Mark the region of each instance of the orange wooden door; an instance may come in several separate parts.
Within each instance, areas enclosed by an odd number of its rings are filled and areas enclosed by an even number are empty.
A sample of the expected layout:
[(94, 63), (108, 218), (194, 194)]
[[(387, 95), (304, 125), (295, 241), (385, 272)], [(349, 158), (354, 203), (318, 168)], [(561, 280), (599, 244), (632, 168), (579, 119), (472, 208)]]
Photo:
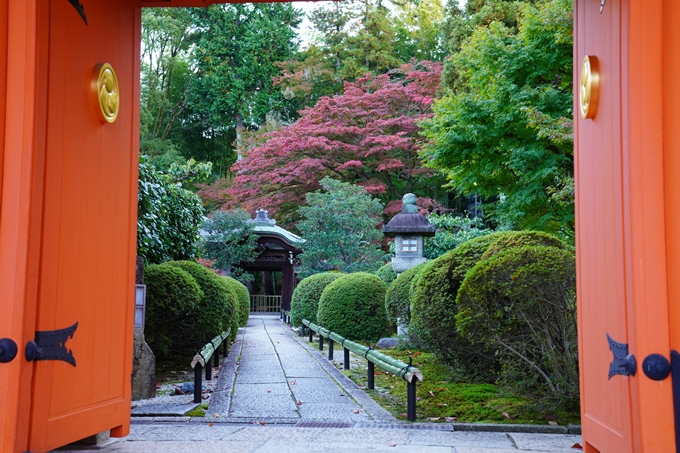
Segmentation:
[[(0, 367), (0, 452), (43, 452), (109, 429), (114, 436), (126, 435), (129, 427), (137, 189), (140, 12), (138, 0), (92, 0), (85, 2), (86, 23), (69, 1), (26, 0), (0, 3), (0, 201), (0, 338), (9, 338), (18, 345), (18, 356)], [(23, 350), (35, 337), (36, 331), (50, 331), (70, 326), (77, 322), (79, 327), (66, 345), (75, 358), (75, 367), (63, 361), (27, 361)], [(92, 70), (100, 63), (111, 63), (118, 77), (121, 111), (113, 124), (100, 122), (96, 112), (96, 96), (91, 87)]]
[[(72, 351), (77, 366), (61, 361), (40, 361), (35, 363), (32, 395), (29, 449), (34, 452), (42, 452), (109, 429), (116, 436), (125, 435), (129, 429), (133, 326), (134, 263), (135, 259), (138, 142), (138, 90), (139, 58), (136, 51), (140, 37), (139, 9), (135, 0), (85, 2), (86, 22), (68, 1), (39, 2), (40, 29), (47, 33), (46, 47), (45, 97), (43, 213), (37, 301), (36, 331), (50, 331), (78, 324), (72, 339), (65, 345)], [(95, 65), (110, 63), (119, 79), (120, 108), (117, 119), (111, 124), (100, 121), (97, 114), (98, 98), (90, 85)]]
[[(665, 14), (662, 2), (576, 0), (575, 5), (575, 104), (576, 120), (575, 137), (579, 343), (583, 435), (586, 452), (675, 452), (671, 380), (653, 381), (641, 369), (644, 359), (655, 352), (669, 358), (669, 303), (667, 291), (664, 174), (662, 55), (662, 20)], [(582, 61), (587, 54), (599, 62), (599, 105), (593, 118), (581, 119), (579, 96)], [(606, 335), (627, 346), (638, 362), (635, 375), (608, 375), (613, 358)]]

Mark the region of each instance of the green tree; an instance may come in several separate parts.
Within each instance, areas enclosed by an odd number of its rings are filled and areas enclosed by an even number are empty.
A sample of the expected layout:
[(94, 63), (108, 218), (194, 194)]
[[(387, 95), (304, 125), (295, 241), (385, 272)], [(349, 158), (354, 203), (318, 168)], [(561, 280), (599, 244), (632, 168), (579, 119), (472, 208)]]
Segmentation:
[(303, 278), (313, 274), (334, 269), (346, 272), (368, 271), (373, 272), (384, 264), (384, 254), (380, 249), (379, 242), (383, 235), (377, 228), (383, 208), (379, 201), (373, 198), (361, 187), (331, 179), (327, 177), (319, 181), (323, 190), (306, 194), (307, 205), (299, 208), (299, 212), (303, 219), (297, 225), (305, 242), (302, 246), (300, 274)]
[(156, 167), (166, 171), (172, 163), (182, 163), (186, 161), (172, 138), (182, 127), (179, 120), (187, 106), (185, 93), (191, 77), (188, 59), (189, 49), (193, 41), (193, 35), (191, 31), (191, 18), (188, 10), (181, 8), (145, 8), (142, 13), (141, 80), (140, 127), (140, 143), (142, 154), (147, 154)]
[(433, 143), (421, 153), (431, 166), (445, 171), (451, 187), (463, 193), (478, 193), (486, 198), (486, 214), (504, 226), (535, 229), (557, 233), (564, 237), (573, 237), (573, 198), (568, 195), (573, 182), (572, 57), (572, 0), (552, 0), (534, 5), (522, 5), (518, 32), (499, 22), (478, 28), (463, 45), (460, 52), (451, 58), (461, 73), (462, 81), (458, 87), (434, 103), (435, 118), (423, 123), (425, 134)]
[(198, 37), (192, 61), (197, 73), (189, 89), (189, 100), (194, 111), (201, 113), (204, 126), (217, 130), (234, 129), (236, 133), (237, 150), (241, 150), (242, 142), (241, 134), (246, 127), (258, 127), (264, 120), (266, 114), (271, 111), (282, 110), (284, 100), (279, 91), (273, 88), (273, 78), (280, 74), (280, 69), (274, 64), (290, 59), (296, 47), (296, 34), (294, 28), (300, 23), (300, 12), (288, 3), (262, 3), (258, 4), (239, 4), (217, 5), (193, 10), (194, 23)]
[(202, 255), (207, 258), (213, 260), (213, 267), (242, 282), (246, 282), (252, 279), (251, 275), (246, 273), (239, 267), (241, 263), (253, 262), (257, 257), (257, 241), (258, 237), (254, 232), (254, 226), (248, 222), (250, 215), (242, 209), (237, 209), (230, 211), (215, 211), (210, 218), (206, 219), (202, 227), (204, 234), (201, 241), (203, 251)]
[(183, 189), (179, 183), (173, 181), (167, 176), (155, 170), (146, 156), (141, 156), (139, 166), (138, 195), (138, 215), (137, 254), (145, 258), (146, 263), (156, 264), (171, 260), (192, 259), (196, 254), (199, 228), (203, 220), (203, 210), (200, 199), (190, 191)]
[(444, 18), (444, 8), (441, 0), (421, 0), (416, 2), (405, 2), (397, 5), (395, 23), (395, 52), (398, 58), (403, 61), (408, 61), (412, 59), (419, 60), (442, 61), (446, 55), (441, 36), (441, 30)]

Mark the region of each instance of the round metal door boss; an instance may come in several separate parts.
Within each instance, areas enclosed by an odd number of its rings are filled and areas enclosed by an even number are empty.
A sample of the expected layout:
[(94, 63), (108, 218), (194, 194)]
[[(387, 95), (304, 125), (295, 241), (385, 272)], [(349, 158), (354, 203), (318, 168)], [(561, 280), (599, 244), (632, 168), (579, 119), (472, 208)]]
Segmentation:
[(597, 57), (586, 55), (583, 60), (581, 70), (579, 87), (580, 101), (580, 110), (582, 118), (587, 119), (595, 118), (597, 111), (599, 96), (599, 83), (600, 79), (599, 64)]
[(96, 111), (100, 120), (104, 123), (113, 123), (118, 117), (120, 97), (118, 81), (115, 72), (110, 64), (106, 63), (96, 65), (93, 71), (92, 80), (92, 90), (96, 100)]

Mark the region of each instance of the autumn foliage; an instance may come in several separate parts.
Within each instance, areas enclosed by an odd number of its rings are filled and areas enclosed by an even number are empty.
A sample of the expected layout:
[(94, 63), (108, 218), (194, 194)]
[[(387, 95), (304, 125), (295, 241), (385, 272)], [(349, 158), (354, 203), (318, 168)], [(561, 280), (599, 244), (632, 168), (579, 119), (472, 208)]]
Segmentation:
[(295, 209), (305, 201), (305, 194), (320, 189), (319, 181), (325, 176), (361, 185), (370, 193), (381, 198), (385, 202), (401, 198), (404, 193), (416, 191), (420, 194), (428, 193), (428, 178), (433, 177), (433, 171), (424, 167), (417, 154), (424, 140), (419, 134), (418, 121), (432, 116), (431, 106), (440, 80), (441, 64), (429, 62), (404, 65), (388, 74), (368, 75), (352, 83), (345, 82), (344, 94), (331, 97), (322, 97), (315, 106), (305, 109), (298, 121), (270, 134), (266, 143), (250, 150), (245, 158), (235, 164), (231, 169), (237, 174), (229, 193), (234, 203), (249, 211), (265, 206), (273, 213)]

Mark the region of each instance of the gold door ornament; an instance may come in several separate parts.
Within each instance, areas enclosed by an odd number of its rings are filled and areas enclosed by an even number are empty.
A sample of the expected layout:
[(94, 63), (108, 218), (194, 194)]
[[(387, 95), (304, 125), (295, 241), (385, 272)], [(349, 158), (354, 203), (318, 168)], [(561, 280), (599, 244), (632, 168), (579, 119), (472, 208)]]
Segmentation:
[(580, 77), (580, 110), (582, 118), (586, 119), (590, 119), (594, 118), (597, 112), (599, 96), (599, 91), (600, 73), (598, 57), (586, 55), (583, 60)]
[(92, 89), (95, 102), (95, 109), (100, 120), (104, 123), (112, 123), (116, 120), (119, 110), (120, 95), (118, 81), (115, 72), (110, 64), (105, 63), (96, 65), (93, 71), (92, 80)]

